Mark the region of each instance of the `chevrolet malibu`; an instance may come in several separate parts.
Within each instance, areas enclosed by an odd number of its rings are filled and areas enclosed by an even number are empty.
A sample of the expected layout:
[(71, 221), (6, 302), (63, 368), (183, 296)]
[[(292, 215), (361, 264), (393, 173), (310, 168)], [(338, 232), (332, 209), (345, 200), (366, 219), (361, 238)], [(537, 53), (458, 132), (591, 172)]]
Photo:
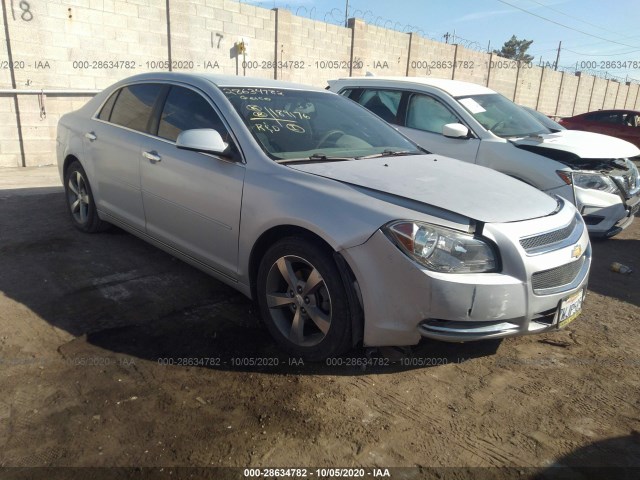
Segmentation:
[(93, 233), (115, 224), (217, 278), (254, 300), (271, 335), (288, 352), (312, 361), (343, 353), (353, 346), (415, 345), (422, 337), (459, 342), (553, 331), (563, 327), (581, 312), (591, 261), (591, 247), (583, 220), (571, 204), (493, 170), (425, 152), (365, 108), (341, 96), (306, 86), (254, 78), (195, 74), (157, 73), (132, 76), (104, 90), (79, 110), (62, 116), (58, 126), (57, 155), (71, 221), (80, 231)]

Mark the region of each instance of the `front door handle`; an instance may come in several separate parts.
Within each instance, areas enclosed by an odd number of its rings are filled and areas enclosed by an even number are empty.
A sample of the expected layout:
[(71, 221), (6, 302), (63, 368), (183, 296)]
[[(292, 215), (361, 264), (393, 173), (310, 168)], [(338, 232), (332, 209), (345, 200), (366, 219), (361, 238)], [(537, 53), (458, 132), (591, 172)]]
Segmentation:
[(152, 163), (154, 164), (161, 161), (161, 156), (155, 151), (144, 151), (142, 154), (143, 157), (147, 159)]
[(96, 140), (97, 138), (97, 137), (94, 132), (86, 132), (84, 136), (90, 141), (92, 142)]

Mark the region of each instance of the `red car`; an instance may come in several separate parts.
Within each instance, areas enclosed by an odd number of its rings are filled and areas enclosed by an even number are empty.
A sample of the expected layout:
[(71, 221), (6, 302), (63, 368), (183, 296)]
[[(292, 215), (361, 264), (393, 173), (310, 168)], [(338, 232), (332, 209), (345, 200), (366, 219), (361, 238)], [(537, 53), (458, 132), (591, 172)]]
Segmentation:
[(575, 130), (580, 130), (604, 134), (623, 139), (640, 147), (640, 111), (630, 110), (599, 110), (561, 119), (559, 123), (568, 129)]

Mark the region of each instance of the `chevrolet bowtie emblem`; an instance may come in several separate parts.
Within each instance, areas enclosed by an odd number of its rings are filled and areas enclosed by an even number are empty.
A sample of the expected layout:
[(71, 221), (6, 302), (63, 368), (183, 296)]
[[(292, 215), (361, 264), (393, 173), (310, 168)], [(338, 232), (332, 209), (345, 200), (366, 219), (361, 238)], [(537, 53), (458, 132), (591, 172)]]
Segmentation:
[(576, 245), (572, 250), (571, 253), (571, 257), (574, 258), (579, 258), (582, 252), (582, 249), (580, 245)]

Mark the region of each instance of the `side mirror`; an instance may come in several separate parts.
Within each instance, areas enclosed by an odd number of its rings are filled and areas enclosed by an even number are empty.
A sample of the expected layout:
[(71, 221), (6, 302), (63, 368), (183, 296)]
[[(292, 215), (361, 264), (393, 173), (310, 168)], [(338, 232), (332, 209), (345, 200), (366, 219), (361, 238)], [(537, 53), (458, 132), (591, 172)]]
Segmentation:
[(180, 149), (189, 150), (204, 153), (223, 155), (228, 148), (228, 144), (224, 142), (220, 134), (215, 129), (193, 129), (189, 130), (185, 130), (178, 135), (176, 142), (176, 147)]
[(442, 132), (443, 136), (450, 138), (468, 138), (469, 131), (467, 127), (459, 123), (451, 123), (443, 126)]

